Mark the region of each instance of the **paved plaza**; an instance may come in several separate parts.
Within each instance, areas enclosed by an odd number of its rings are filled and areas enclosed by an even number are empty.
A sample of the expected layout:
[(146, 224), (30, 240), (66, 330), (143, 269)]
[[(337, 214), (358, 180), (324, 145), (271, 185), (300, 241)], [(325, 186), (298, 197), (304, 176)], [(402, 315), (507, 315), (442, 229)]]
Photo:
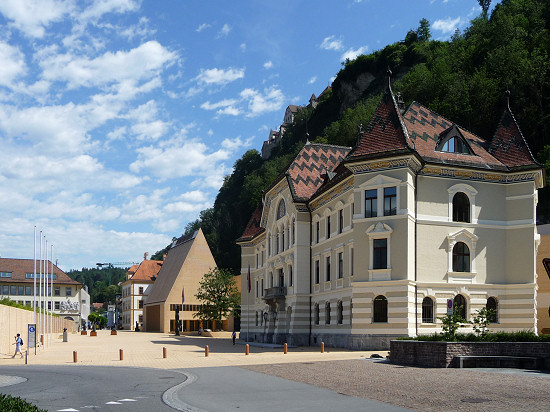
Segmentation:
[[(254, 405), (268, 411), (273, 397), (281, 397), (280, 393), (288, 393), (288, 398), (280, 402), (309, 397), (300, 410), (330, 410), (317, 407), (317, 403), (328, 407), (330, 401), (345, 404), (349, 398), (348, 410), (380, 410), (384, 404), (391, 410), (391, 405), (422, 411), (550, 411), (550, 374), (531, 371), (495, 369), (438, 369), (406, 367), (391, 364), (384, 360), (369, 359), (372, 352), (385, 356), (387, 352), (346, 351), (329, 348), (322, 354), (318, 348), (289, 348), (287, 355), (280, 347), (250, 347), (250, 355), (245, 355), (243, 344), (232, 345), (229, 332), (216, 337), (192, 336), (175, 337), (167, 334), (120, 331), (113, 337), (109, 331), (98, 331), (97, 337), (70, 334), (68, 343), (56, 338), (51, 346), (28, 357), (28, 365), (61, 365), (68, 369), (95, 366), (152, 368), (179, 372), (187, 375), (187, 381), (180, 387), (165, 391), (171, 396), (201, 410), (223, 410), (216, 402), (227, 401), (226, 410), (255, 410)], [(18, 370), (25, 371), (24, 359), (11, 359), (11, 354), (1, 354), (0, 367), (20, 365)], [(360, 398), (385, 403), (368, 409), (354, 409), (353, 404), (361, 405)], [(73, 364), (73, 351), (77, 351), (78, 362)], [(205, 357), (204, 347), (209, 345), (209, 356)], [(123, 349), (123, 360), (119, 359), (119, 349)], [(167, 358), (163, 359), (163, 346), (167, 351)], [(244, 387), (242, 382), (249, 382), (249, 387)], [(300, 383), (292, 386), (292, 381)]]

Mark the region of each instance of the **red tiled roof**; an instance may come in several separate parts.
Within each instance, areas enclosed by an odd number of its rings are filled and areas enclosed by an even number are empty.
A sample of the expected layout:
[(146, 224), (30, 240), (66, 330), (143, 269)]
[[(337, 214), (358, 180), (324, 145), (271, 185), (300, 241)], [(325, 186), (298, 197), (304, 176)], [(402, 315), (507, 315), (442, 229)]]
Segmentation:
[(499, 160), (508, 167), (513, 168), (528, 166), (538, 166), (517, 124), (513, 115), (508, 107), (504, 112), (502, 116), (494, 136), (489, 147), (489, 153)]
[(505, 165), (493, 156), (485, 149), (486, 145), (486, 141), (465, 129), (457, 125), (455, 125), (460, 131), (472, 150), (474, 154), (455, 153), (445, 152), (436, 150), (436, 146), (442, 133), (454, 125), (453, 123), (415, 101), (409, 107), (403, 116), (405, 125), (408, 131), (409, 136), (414, 145), (413, 147), (424, 160), (441, 163), (448, 163), (485, 168), (504, 169)]
[[(0, 258), (0, 272), (6, 272), (11, 273), (11, 278), (6, 278), (4, 277), (0, 278), (1, 282), (33, 283), (34, 283), (34, 278), (26, 278), (26, 273), (34, 273), (34, 259), (22, 259)], [(81, 283), (71, 278), (64, 272), (55, 265), (53, 265), (53, 272), (55, 275), (54, 284), (82, 285)], [(51, 273), (51, 262), (47, 261), (46, 264), (48, 269), (48, 273)], [(37, 274), (39, 273), (39, 261), (37, 261)], [(36, 280), (40, 279), (38, 275)]]
[(294, 198), (302, 200), (307, 200), (320, 188), (324, 181), (322, 175), (328, 171), (333, 172), (339, 164), (349, 152), (350, 148), (346, 147), (322, 144), (306, 144), (296, 157), (287, 170)]
[(348, 157), (350, 159), (366, 156), (398, 151), (410, 151), (407, 139), (406, 132), (403, 128), (402, 119), (401, 115), (398, 109), (390, 87), (388, 86), (372, 118), (361, 137), (359, 143), (354, 148)]
[(262, 213), (263, 208), (261, 203), (256, 209), (252, 215), (245, 229), (245, 230), (241, 236), (237, 241), (244, 241), (249, 240), (253, 238), (264, 230), (260, 225)]
[(140, 263), (138, 268), (130, 279), (130, 280), (135, 281), (154, 281), (156, 278), (162, 266), (163, 261), (151, 260), (145, 260)]

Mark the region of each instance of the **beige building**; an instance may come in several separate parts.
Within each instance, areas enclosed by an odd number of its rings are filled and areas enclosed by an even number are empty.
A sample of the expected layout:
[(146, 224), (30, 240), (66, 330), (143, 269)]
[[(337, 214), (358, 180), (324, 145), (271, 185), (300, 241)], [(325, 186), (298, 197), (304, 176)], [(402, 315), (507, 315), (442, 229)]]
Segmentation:
[(538, 247), (536, 264), (537, 272), (537, 284), (538, 288), (537, 293), (537, 320), (538, 332), (544, 334), (550, 334), (550, 224), (546, 224), (538, 226), (538, 230), (540, 237), (540, 243)]
[[(43, 274), (43, 279), (51, 283), (53, 271), (53, 290), (50, 296), (39, 303), (39, 289), (40, 277), (39, 262), (37, 261), (36, 286), (37, 290), (36, 306), (49, 310), (63, 318), (73, 321), (79, 326), (82, 320), (86, 321), (89, 314), (89, 295), (80, 282), (72, 279), (64, 272), (55, 265), (48, 261), (46, 262), (48, 274)], [(35, 261), (31, 259), (22, 259), (0, 258), (0, 299), (6, 298), (24, 305), (32, 307), (34, 298), (34, 270)], [(47, 285), (49, 295), (51, 287)]]
[[(357, 145), (353, 148), (307, 143), (288, 168), (265, 192), (262, 206), (256, 211), (238, 242), (242, 248), (242, 315), (241, 332), (250, 332), (250, 340), (307, 345), (324, 341), (327, 345), (361, 349), (385, 347), (393, 337), (441, 332), (439, 317), (446, 313), (447, 302), (450, 298), (468, 320), (483, 306), (495, 309), (497, 314), (491, 328), (501, 330), (536, 329), (535, 304), (536, 300), (535, 265), (537, 234), (535, 210), (538, 189), (544, 185), (543, 169), (533, 158), (509, 107), (505, 109), (494, 136), (486, 141), (416, 102), (406, 109), (396, 101), (389, 84), (369, 125), (360, 131)], [(248, 266), (251, 270), (250, 293), (247, 280)]]
[(145, 296), (149, 293), (151, 288), (157, 277), (159, 272), (162, 267), (163, 261), (149, 260), (144, 260), (138, 265), (134, 265), (127, 271), (127, 280), (122, 283), (122, 328), (128, 330), (135, 330), (136, 325), (139, 325), (139, 329), (143, 327), (143, 309)]
[[(187, 332), (198, 331), (201, 325), (198, 319), (193, 316), (197, 311), (201, 303), (194, 297), (204, 274), (215, 268), (216, 264), (201, 228), (190, 235), (183, 236), (175, 241), (168, 252), (157, 278), (144, 302), (144, 330), (162, 332), (166, 333), (175, 331), (175, 320), (176, 308), (179, 307), (180, 331)], [(217, 325), (208, 323), (201, 326), (205, 328), (215, 329)], [(223, 328), (227, 330), (228, 326), (225, 319)], [(185, 297), (182, 303), (182, 293)]]

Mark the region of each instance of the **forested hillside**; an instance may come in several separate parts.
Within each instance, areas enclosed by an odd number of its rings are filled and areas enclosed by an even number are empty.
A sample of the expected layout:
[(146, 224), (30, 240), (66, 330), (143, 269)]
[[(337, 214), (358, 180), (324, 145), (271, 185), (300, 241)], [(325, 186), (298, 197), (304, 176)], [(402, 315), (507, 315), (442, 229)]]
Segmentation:
[[(490, 16), (482, 12), (463, 32), (456, 32), (448, 42), (431, 40), (429, 21), (423, 19), (417, 28), (404, 33), (404, 40), (372, 53), (344, 63), (332, 85), (332, 90), (314, 110), (301, 110), (284, 138), (282, 146), (273, 151), (269, 161), (263, 161), (256, 150), (249, 150), (235, 163), (233, 173), (226, 177), (212, 208), (202, 211), (199, 219), (186, 227), (186, 232), (201, 226), (209, 243), (218, 266), (232, 269), (237, 274), (240, 269), (240, 249), (234, 242), (241, 235), (252, 212), (261, 200), (262, 193), (291, 160), (306, 140), (351, 146), (355, 144), (359, 124), (368, 123), (379, 101), (388, 67), (392, 70), (393, 93), (400, 93), (407, 105), (416, 100), (490, 142), (505, 105), (505, 91), (510, 90), (510, 106), (536, 158), (550, 169), (550, 2), (543, 0), (505, 0), (496, 5)], [(550, 213), (550, 197), (546, 187), (539, 197), (538, 220), (547, 220)], [(153, 258), (162, 256), (163, 251), (159, 251)]]
[(116, 295), (121, 293), (121, 289), (118, 285), (119, 283), (124, 281), (126, 276), (127, 268), (122, 268), (106, 267), (101, 269), (91, 268), (82, 268), (82, 270), (72, 270), (67, 273), (71, 278), (80, 282), (87, 286), (90, 296), (91, 302), (102, 303), (109, 303), (114, 304), (115, 302)]

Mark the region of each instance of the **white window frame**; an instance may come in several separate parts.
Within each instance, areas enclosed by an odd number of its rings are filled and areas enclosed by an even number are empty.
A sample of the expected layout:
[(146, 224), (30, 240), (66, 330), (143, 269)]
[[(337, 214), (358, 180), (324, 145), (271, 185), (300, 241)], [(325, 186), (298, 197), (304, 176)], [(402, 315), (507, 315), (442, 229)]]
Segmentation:
[[(448, 188), (449, 199), (448, 202), (448, 221), (460, 224), (468, 225), (477, 223), (477, 218), (474, 213), (475, 211), (475, 204), (476, 196), (478, 192), (475, 188), (467, 184), (461, 183), (452, 186)], [(459, 192), (463, 192), (469, 198), (470, 204), (470, 222), (453, 222), (453, 201), (454, 195)]]
[[(453, 234), (449, 234), (447, 237), (448, 246), (447, 244), (448, 262), (447, 279), (448, 283), (476, 283), (476, 258), (475, 260), (476, 252), (476, 245), (478, 237), (465, 228)], [(463, 242), (468, 246), (470, 253), (470, 272), (453, 272), (453, 247), (459, 242)]]
[[(369, 271), (368, 269), (369, 277), (369, 281), (391, 280), (391, 235), (393, 230), (389, 225), (379, 222), (372, 225), (367, 229), (366, 233), (369, 238)], [(373, 269), (374, 263), (374, 239), (387, 239), (387, 268), (383, 269)]]
[[(360, 185), (358, 189), (355, 189), (356, 192), (359, 191), (361, 195), (361, 210), (360, 216), (366, 219), (380, 218), (381, 217), (390, 218), (394, 215), (384, 216), (384, 188), (396, 187), (396, 215), (402, 214), (401, 207), (401, 186), (408, 184), (398, 179), (387, 176), (381, 174), (372, 178)], [(367, 190), (377, 190), (377, 216), (369, 217), (365, 217), (366, 209), (365, 211), (366, 205), (365, 198)]]

